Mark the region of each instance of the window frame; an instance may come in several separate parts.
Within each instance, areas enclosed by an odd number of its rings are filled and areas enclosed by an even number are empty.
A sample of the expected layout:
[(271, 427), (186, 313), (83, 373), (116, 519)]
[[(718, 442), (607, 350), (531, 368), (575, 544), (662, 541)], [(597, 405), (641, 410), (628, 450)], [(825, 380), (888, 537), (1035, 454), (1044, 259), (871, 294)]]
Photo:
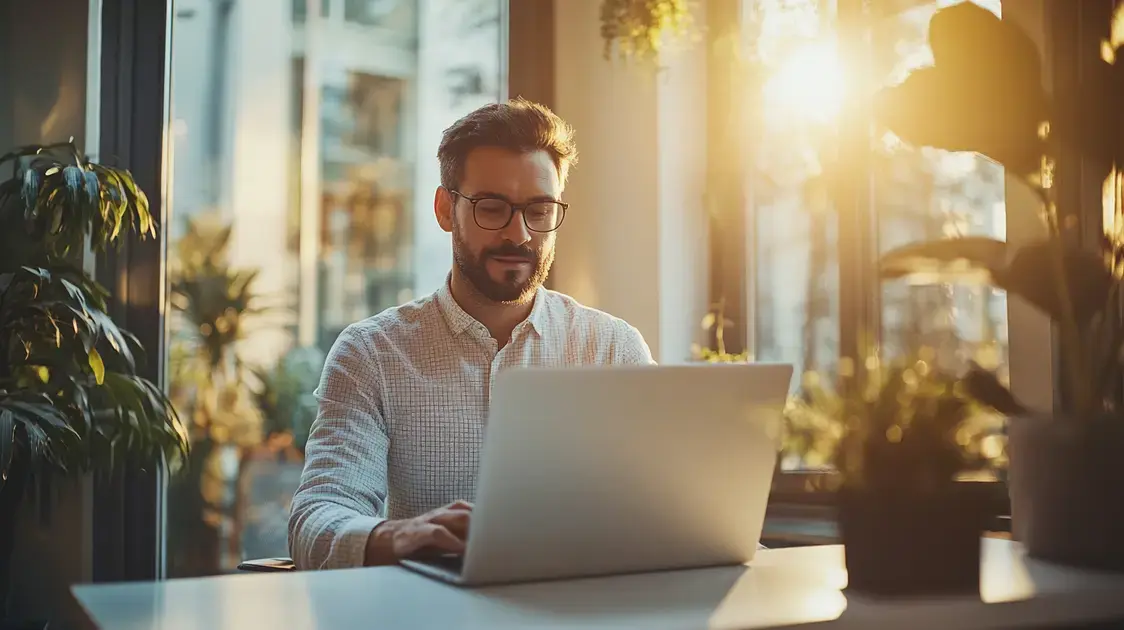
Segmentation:
[[(131, 232), (120, 249), (110, 251), (96, 262), (95, 278), (110, 292), (109, 312), (115, 321), (134, 334), (146, 350), (147, 361), (138, 367), (138, 374), (163, 386), (166, 371), (164, 364), (166, 340), (162, 306), (167, 266), (163, 226), (167, 220), (165, 138), (169, 116), (167, 71), (170, 51), (170, 28), (174, 0), (100, 0), (100, 71), (97, 100), (99, 128), (97, 154), (100, 161), (131, 170), (139, 187), (147, 192), (158, 238), (142, 240)], [(129, 461), (111, 475), (94, 475), (90, 538), (91, 578), (94, 582), (151, 580), (164, 579), (165, 479), (163, 469)]]

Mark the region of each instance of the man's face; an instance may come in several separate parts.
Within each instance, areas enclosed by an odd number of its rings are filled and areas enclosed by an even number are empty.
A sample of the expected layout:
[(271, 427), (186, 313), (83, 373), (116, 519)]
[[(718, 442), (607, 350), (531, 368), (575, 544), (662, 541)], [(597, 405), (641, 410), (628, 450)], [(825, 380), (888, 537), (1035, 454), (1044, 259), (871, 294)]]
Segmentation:
[[(482, 296), (496, 302), (507, 303), (524, 303), (531, 300), (546, 278), (554, 259), (556, 232), (536, 232), (529, 230), (521, 212), (517, 211), (505, 227), (495, 230), (481, 229), (474, 217), (472, 201), (438, 189), (437, 215), (441, 226), (452, 233), (454, 260), (461, 274), (471, 282)], [(482, 147), (472, 151), (466, 160), (464, 176), (457, 192), (469, 198), (498, 198), (516, 205), (537, 201), (560, 201), (562, 188), (554, 163), (546, 152), (520, 153), (494, 147)]]

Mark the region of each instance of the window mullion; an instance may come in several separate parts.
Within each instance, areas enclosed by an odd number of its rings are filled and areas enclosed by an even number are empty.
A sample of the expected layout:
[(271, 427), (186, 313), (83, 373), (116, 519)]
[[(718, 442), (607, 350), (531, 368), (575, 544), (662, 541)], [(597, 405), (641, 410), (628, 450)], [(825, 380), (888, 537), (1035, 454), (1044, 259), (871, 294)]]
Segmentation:
[(868, 22), (863, 0), (838, 0), (838, 46), (851, 76), (849, 83), (852, 88), (847, 97), (839, 124), (832, 195), (838, 224), (840, 357), (841, 363), (862, 361), (869, 344), (878, 342), (880, 335), (880, 293), (875, 264), (877, 255), (877, 224), (871, 200), (871, 150), (870, 135), (871, 121), (867, 87), (870, 83)]

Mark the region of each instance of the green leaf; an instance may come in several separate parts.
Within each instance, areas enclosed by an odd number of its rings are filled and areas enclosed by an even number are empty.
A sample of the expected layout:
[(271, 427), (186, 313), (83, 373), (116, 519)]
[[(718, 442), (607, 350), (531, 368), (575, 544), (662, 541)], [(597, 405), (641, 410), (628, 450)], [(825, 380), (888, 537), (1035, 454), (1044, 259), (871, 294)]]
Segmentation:
[(974, 3), (965, 2), (937, 11), (930, 23), (930, 43), (935, 65), (915, 70), (901, 84), (882, 90), (875, 100), (875, 117), (907, 143), (952, 151), (975, 151), (998, 161), (1010, 171), (1023, 176), (1038, 172), (1045, 146), (1039, 134), (1040, 125), (1050, 118), (1050, 102), (1043, 88), (1038, 50), (1033, 40), (1012, 21), (1002, 20)]
[(41, 280), (49, 282), (51, 279), (51, 274), (49, 270), (42, 268), (35, 267), (23, 266), (22, 269), (36, 276)]
[(705, 315), (701, 323), (701, 327), (705, 330), (709, 330), (715, 325), (716, 321), (716, 317), (714, 313), (710, 312)]
[(1018, 249), (1010, 263), (1006, 262), (1011, 248), (1001, 241), (980, 237), (967, 237), (910, 245), (894, 250), (885, 255), (880, 262), (880, 276), (884, 279), (908, 278), (917, 284), (932, 283), (982, 284), (1002, 289), (1027, 301), (1058, 322), (1064, 317), (1062, 295), (1068, 290), (1078, 324), (1085, 324), (1104, 308), (1111, 288), (1116, 281), (1100, 256), (1092, 251), (1069, 248), (1064, 253), (1064, 281), (1056, 283), (1054, 243), (1047, 241), (1036, 242)]
[(1020, 296), (1047, 314), (1057, 322), (1064, 317), (1062, 297), (1067, 290), (1071, 298), (1075, 319), (1079, 325), (1087, 324), (1106, 305), (1111, 288), (1116, 281), (1100, 256), (1090, 251), (1071, 248), (1066, 250), (1064, 256), (1065, 275), (1061, 283), (1057, 283), (1053, 257), (1057, 255), (1053, 248), (1059, 245), (1049, 242), (1038, 242), (1020, 248), (1011, 264), (996, 274), (998, 285), (1012, 294)]
[(1031, 82), (1041, 79), (1041, 64), (1039, 50), (1034, 40), (1013, 21), (1004, 20), (985, 8), (970, 2), (963, 2), (936, 11), (929, 23), (929, 40), (935, 66), (954, 70), (972, 71), (984, 66), (990, 74), (1006, 73), (1013, 76), (1012, 80)]
[(95, 348), (91, 348), (89, 351), (88, 358), (89, 364), (94, 373), (97, 384), (102, 385), (105, 379), (105, 366), (101, 356)]
[(125, 336), (109, 316), (105, 313), (99, 310), (90, 310), (89, 314), (91, 318), (96, 324), (101, 334), (105, 336), (113, 350), (122, 356), (131, 367), (134, 365), (134, 359)]
[(1003, 414), (1010, 416), (1020, 416), (1026, 413), (1026, 409), (998, 379), (994, 374), (973, 363), (963, 382), (966, 390), (971, 397), (982, 404), (990, 407)]
[(83, 311), (87, 311), (87, 305), (85, 295), (81, 288), (76, 285), (65, 278), (61, 278), (60, 281), (65, 288), (72, 299), (79, 303)]
[(41, 403), (31, 403), (20, 401), (10, 401), (5, 404), (13, 410), (20, 411), (26, 423), (30, 424), (38, 420), (55, 428), (66, 431), (74, 431), (67, 422), (66, 416), (49, 402)]
[(38, 425), (34, 424), (25, 424), (24, 427), (28, 443), (28, 449), (32, 462), (37, 462), (37, 460), (48, 453), (48, 437), (46, 431)]
[(893, 250), (882, 256), (879, 265), (880, 275), (884, 280), (906, 278), (918, 284), (951, 283), (996, 285), (995, 272), (1005, 266), (1009, 248), (1005, 242), (983, 237), (964, 237), (960, 238), (912, 244)]

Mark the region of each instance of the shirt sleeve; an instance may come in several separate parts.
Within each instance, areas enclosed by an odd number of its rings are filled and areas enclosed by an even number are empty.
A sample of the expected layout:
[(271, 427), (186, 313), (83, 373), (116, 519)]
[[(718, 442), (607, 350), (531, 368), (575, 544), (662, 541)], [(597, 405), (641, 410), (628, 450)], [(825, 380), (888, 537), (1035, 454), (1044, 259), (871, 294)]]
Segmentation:
[(652, 365), (656, 364), (649, 347), (639, 330), (622, 320), (617, 320), (618, 329), (612, 353), (613, 359), (611, 363), (621, 365)]
[(367, 540), (375, 527), (382, 522), (387, 493), (388, 434), (380, 403), (381, 379), (370, 343), (362, 332), (350, 327), (340, 334), (327, 358), (316, 395), (319, 403), (317, 416), (306, 444), (306, 458), (300, 484), (293, 498), (288, 530), (290, 554), (297, 568), (303, 570), (355, 567), (363, 565)]

